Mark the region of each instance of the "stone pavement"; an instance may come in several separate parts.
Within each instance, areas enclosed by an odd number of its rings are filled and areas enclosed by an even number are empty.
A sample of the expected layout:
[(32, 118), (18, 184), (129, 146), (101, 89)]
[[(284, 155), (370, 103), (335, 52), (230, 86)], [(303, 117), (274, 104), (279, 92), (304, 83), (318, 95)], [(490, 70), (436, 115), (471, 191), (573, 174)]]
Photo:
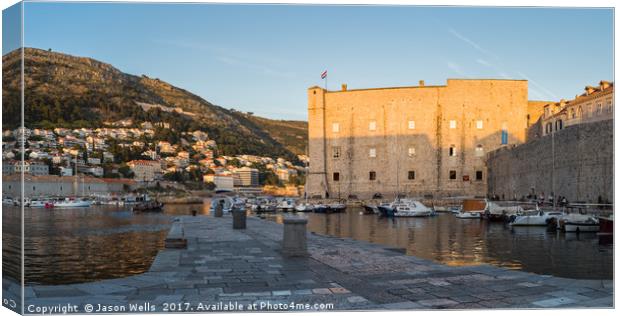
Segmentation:
[[(78, 312), (83, 312), (86, 304), (93, 304), (96, 313), (99, 303), (110, 307), (125, 306), (123, 312), (131, 312), (131, 306), (145, 306), (146, 311), (189, 312), (221, 311), (244, 306), (243, 311), (252, 304), (262, 310), (370, 310), (528, 308), (575, 308), (588, 307), (613, 308), (613, 280), (578, 280), (539, 275), (485, 265), (470, 267), (452, 267), (406, 255), (400, 250), (356, 240), (308, 234), (309, 258), (284, 258), (280, 253), (283, 225), (249, 216), (246, 230), (232, 230), (232, 219), (229, 215), (222, 218), (181, 216), (188, 244), (188, 249), (166, 249), (159, 252), (149, 271), (143, 274), (124, 278), (82, 284), (49, 286), (30, 286), (25, 289), (26, 314), (35, 307), (74, 304), (78, 306)], [(3, 287), (10, 287), (5, 280)]]

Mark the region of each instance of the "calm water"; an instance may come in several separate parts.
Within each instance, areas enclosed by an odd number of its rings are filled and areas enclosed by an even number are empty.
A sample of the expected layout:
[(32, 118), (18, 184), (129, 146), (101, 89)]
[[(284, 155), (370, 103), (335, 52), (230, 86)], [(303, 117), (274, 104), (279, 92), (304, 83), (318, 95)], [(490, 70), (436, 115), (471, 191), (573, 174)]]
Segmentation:
[[(543, 274), (575, 278), (592, 278), (611, 279), (613, 275), (613, 245), (599, 245), (597, 234), (586, 234), (576, 235), (547, 232), (545, 228), (510, 228), (502, 224), (476, 220), (458, 220), (448, 213), (429, 218), (411, 218), (383, 219), (373, 215), (361, 215), (359, 209), (349, 208), (345, 214), (306, 214), (309, 219), (309, 230), (317, 233), (357, 239), (406, 249), (409, 254), (451, 265), (473, 265), (485, 263)], [(59, 210), (25, 209), (25, 250), (26, 284), (64, 284), (122, 277), (147, 271), (158, 251), (163, 248), (163, 243), (174, 215), (189, 214), (191, 209), (199, 210), (199, 214), (208, 215), (208, 202), (202, 205), (166, 205), (163, 213), (145, 214), (134, 214), (126, 208), (104, 207)], [(19, 208), (3, 207), (3, 270), (5, 274), (19, 278)], [(269, 218), (279, 220), (281, 214)], [(12, 222), (10, 218), (16, 218), (18, 223)]]
[(309, 214), (308, 228), (313, 232), (341, 237), (347, 237), (400, 248), (405, 248), (408, 254), (455, 266), (467, 265), (488, 264), (542, 274), (572, 278), (613, 279), (613, 244), (600, 245), (597, 234), (568, 234), (547, 231), (545, 227), (511, 227), (502, 223), (459, 219), (448, 213), (426, 218), (398, 218), (392, 219), (380, 218), (375, 215), (361, 215), (361, 209), (348, 208), (347, 213), (325, 215), (319, 214)]
[[(76, 283), (104, 279), (123, 277), (144, 272), (148, 270), (158, 251), (163, 248), (165, 238), (170, 227), (173, 215), (182, 214), (189, 214), (191, 209), (195, 209), (202, 213), (207, 212), (206, 205), (167, 205), (163, 213), (141, 214), (134, 214), (126, 207), (97, 206), (86, 209), (24, 209), (25, 237), (24, 241), (25, 257), (25, 278), (27, 284), (57, 284)], [(3, 206), (3, 273), (19, 280), (20, 260), (20, 233), (19, 208)]]

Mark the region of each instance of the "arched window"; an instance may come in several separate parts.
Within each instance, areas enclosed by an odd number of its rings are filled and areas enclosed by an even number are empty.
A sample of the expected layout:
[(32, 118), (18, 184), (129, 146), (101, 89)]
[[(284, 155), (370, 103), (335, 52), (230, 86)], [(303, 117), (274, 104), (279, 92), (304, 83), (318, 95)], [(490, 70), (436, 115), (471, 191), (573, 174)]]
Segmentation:
[(570, 117), (573, 119), (577, 118), (576, 117), (576, 113), (574, 109), (571, 109), (570, 112)]
[(578, 116), (580, 118), (584, 117), (583, 116), (583, 110), (582, 106), (579, 106), (578, 111), (577, 117)]

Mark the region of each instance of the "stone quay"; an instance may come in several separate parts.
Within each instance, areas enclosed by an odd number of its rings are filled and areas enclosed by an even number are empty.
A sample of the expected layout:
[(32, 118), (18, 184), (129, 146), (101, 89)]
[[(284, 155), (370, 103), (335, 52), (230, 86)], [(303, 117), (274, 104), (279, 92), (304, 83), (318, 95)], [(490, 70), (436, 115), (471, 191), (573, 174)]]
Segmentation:
[[(149, 304), (149, 312), (161, 312), (172, 304), (179, 304), (176, 312), (206, 312), (198, 306), (254, 306), (261, 310), (387, 310), (442, 309), (603, 308), (613, 308), (613, 280), (580, 280), (541, 275), (486, 265), (472, 266), (448, 266), (412, 256), (405, 255), (403, 250), (351, 239), (324, 236), (307, 232), (307, 256), (290, 257), (283, 253), (284, 226), (271, 221), (248, 216), (246, 229), (232, 229), (232, 215), (222, 217), (196, 216), (180, 216), (187, 245), (187, 249), (163, 249), (156, 256), (148, 272), (128, 277), (80, 284), (62, 285), (34, 285), (25, 287), (25, 306), (47, 306), (61, 304), (73, 304), (78, 306), (78, 312), (83, 314), (86, 304), (107, 306), (137, 304)], [(16, 295), (21, 290), (19, 285), (4, 279), (3, 288)]]

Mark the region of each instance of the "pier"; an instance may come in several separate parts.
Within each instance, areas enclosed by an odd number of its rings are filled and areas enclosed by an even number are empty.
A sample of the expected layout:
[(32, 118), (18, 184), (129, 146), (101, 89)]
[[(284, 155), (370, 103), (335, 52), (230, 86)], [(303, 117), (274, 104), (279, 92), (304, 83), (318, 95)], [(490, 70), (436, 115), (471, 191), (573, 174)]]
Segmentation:
[[(29, 306), (48, 306), (60, 304), (73, 304), (78, 306), (77, 312), (83, 313), (85, 304), (127, 306), (131, 304), (148, 304), (158, 312), (166, 311), (163, 307), (178, 303), (171, 312), (206, 312), (198, 308), (202, 305), (232, 304), (237, 307), (255, 304), (262, 310), (295, 310), (299, 308), (315, 310), (372, 310), (526, 308), (565, 308), (588, 307), (613, 308), (613, 280), (580, 280), (540, 275), (486, 265), (474, 266), (448, 266), (404, 254), (403, 250), (356, 240), (307, 233), (307, 256), (289, 257), (282, 254), (283, 224), (248, 216), (246, 229), (232, 229), (232, 218), (229, 214), (219, 218), (207, 216), (181, 216), (172, 229), (175, 233), (182, 229), (187, 245), (186, 249), (163, 249), (156, 256), (148, 272), (130, 277), (79, 284), (44, 286), (26, 286), (25, 291), (26, 313)], [(12, 291), (20, 290), (5, 280), (2, 285)]]

